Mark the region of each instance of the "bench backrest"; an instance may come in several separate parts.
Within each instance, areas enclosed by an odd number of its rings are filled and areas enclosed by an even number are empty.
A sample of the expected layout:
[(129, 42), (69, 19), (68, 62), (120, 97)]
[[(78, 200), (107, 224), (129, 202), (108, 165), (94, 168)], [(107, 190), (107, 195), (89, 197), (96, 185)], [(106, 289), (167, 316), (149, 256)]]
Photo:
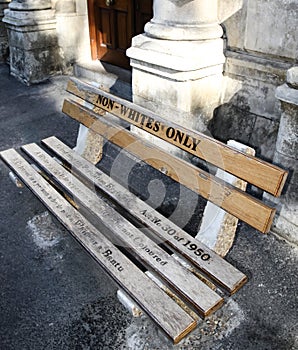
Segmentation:
[[(63, 112), (118, 146), (125, 149), (156, 169), (182, 184), (263, 233), (269, 232), (276, 209), (265, 204), (261, 201), (203, 170), (153, 145), (149, 142), (130, 132), (102, 115), (103, 110), (173, 145), (222, 169), (275, 196), (279, 196), (287, 178), (287, 172), (279, 167), (252, 156), (245, 154), (203, 134), (183, 127), (158, 116), (150, 111), (75, 79), (71, 79), (66, 90), (91, 104), (93, 110), (76, 101), (64, 100)], [(100, 109), (101, 113), (96, 113)]]

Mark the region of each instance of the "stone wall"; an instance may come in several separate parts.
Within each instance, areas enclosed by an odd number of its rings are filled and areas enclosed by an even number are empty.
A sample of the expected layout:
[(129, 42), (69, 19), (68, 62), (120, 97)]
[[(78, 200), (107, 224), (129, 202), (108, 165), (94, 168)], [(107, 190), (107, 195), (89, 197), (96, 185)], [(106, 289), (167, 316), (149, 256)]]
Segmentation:
[[(287, 70), (287, 76), (286, 83), (278, 87), (276, 91), (276, 97), (281, 103), (281, 109), (282, 111), (274, 157), (274, 162), (286, 168), (289, 172), (286, 189), (278, 201), (278, 214), (275, 218), (273, 227), (273, 231), (292, 242), (298, 244), (298, 66)], [(266, 199), (270, 200), (270, 196)]]
[(297, 24), (298, 4), (297, 0), (272, 0), (268, 1), (248, 0), (227, 0), (218, 2), (219, 6), (219, 18), (224, 28), (226, 40), (226, 52), (225, 75), (221, 105), (215, 111), (214, 117), (210, 124), (209, 129), (214, 137), (224, 141), (232, 138), (256, 148), (257, 155), (269, 160), (273, 158), (281, 111), (279, 102), (275, 97), (275, 88), (284, 83), (286, 76), (286, 71), (297, 62), (298, 43), (297, 30)]
[(7, 60), (9, 52), (8, 48), (8, 44), (7, 31), (5, 25), (2, 21), (2, 20), (4, 16), (4, 10), (8, 8), (8, 3), (9, 5), (10, 0), (0, 0), (0, 62), (4, 62)]

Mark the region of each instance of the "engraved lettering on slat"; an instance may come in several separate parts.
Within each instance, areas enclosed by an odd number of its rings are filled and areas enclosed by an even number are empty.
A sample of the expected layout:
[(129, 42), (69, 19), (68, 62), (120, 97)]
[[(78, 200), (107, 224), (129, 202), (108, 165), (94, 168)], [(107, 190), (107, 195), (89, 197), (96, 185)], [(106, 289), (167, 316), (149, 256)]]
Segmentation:
[[(64, 100), (63, 111), (70, 116), (112, 142), (156, 169), (160, 171), (166, 166), (167, 168), (167, 176), (196, 192), (208, 200), (262, 232), (267, 234), (271, 226), (275, 209), (265, 204), (261, 201), (238, 189), (218, 178), (201, 170), (183, 160), (169, 154), (161, 148), (157, 147), (122, 128), (116, 124), (97, 115), (87, 108), (74, 101)], [(231, 189), (232, 195), (223, 190), (226, 188)], [(203, 179), (199, 174), (206, 175)]]
[(47, 207), (101, 265), (140, 306), (166, 333), (176, 344), (196, 326), (196, 322), (170, 298), (152, 281), (145, 275), (115, 247), (92, 225), (74, 208), (39, 175), (16, 151), (11, 149), (0, 153), (3, 159), (18, 175), (32, 191)]
[[(156, 244), (117, 212), (88, 188), (69, 173), (36, 145), (31, 144), (21, 147), (32, 158), (62, 186), (66, 188), (68, 192), (93, 214), (97, 217), (100, 221), (115, 237), (132, 250), (133, 253), (143, 261), (152, 269), (157, 272), (174, 288), (185, 298), (196, 307), (203, 317), (207, 315), (219, 307), (224, 300), (186, 269), (184, 268)], [(130, 231), (130, 237), (126, 234)], [(39, 156), (41, 152), (44, 156)]]
[(146, 225), (147, 225), (162, 239), (192, 262), (198, 268), (208, 275), (216, 282), (225, 288), (231, 293), (235, 292), (246, 282), (246, 276), (212, 251), (206, 246), (198, 241), (160, 214), (154, 210), (148, 205), (94, 166), (65, 145), (55, 137), (51, 137), (42, 141), (46, 146), (64, 161), (71, 164), (73, 171), (78, 173), (100, 189), (104, 191), (127, 210), (131, 214)]
[[(185, 150), (192, 154), (205, 160), (266, 191), (276, 196), (280, 195), (287, 177), (287, 171), (257, 158), (245, 155), (241, 152), (237, 152), (232, 148), (214, 139), (196, 131), (186, 129), (170, 121), (173, 118), (164, 119), (160, 117), (148, 110), (112, 95), (92, 86), (73, 78), (69, 81), (67, 90), (71, 93), (101, 108), (110, 112), (116, 116), (125, 120), (140, 128)], [(100, 102), (105, 98), (105, 103)]]

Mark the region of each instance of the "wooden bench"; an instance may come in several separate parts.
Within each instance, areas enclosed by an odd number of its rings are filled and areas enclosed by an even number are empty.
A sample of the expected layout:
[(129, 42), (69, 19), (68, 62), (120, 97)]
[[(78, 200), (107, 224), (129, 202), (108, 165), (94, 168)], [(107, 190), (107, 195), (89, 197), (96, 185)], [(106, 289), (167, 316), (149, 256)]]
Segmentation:
[[(197, 240), (80, 155), (53, 136), (41, 141), (42, 147), (34, 143), (22, 146), (23, 155), (13, 149), (0, 152), (2, 159), (72, 234), (91, 255), (156, 324), (176, 343), (196, 327), (198, 316), (205, 317), (219, 308), (227, 295), (237, 292), (248, 280), (245, 275), (202, 243)], [(132, 132), (116, 121), (116, 117), (222, 169), (275, 196), (280, 195), (287, 176), (286, 171), (259, 159), (234, 150), (226, 145), (202, 134), (170, 122), (149, 111), (75, 79), (70, 79), (67, 90), (76, 96), (75, 100), (65, 99), (62, 111), (105, 139), (124, 150), (131, 159), (136, 158), (220, 207), (263, 233), (270, 231), (275, 210), (256, 198), (236, 188), (213, 175), (167, 152)], [(187, 262), (184, 267), (181, 258)], [(164, 286), (156, 282), (156, 277)], [(102, 152), (100, 146), (96, 153)], [(30, 162), (34, 163), (38, 168), (32, 166)]]

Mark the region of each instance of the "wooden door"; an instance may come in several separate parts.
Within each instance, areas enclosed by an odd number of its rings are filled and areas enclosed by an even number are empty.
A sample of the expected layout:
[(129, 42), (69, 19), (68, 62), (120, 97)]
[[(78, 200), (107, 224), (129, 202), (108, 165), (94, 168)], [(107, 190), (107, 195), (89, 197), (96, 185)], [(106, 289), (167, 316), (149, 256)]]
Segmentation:
[(129, 69), (129, 59), (126, 55), (126, 49), (131, 46), (131, 41), (132, 37), (143, 32), (145, 23), (149, 21), (152, 17), (153, 0), (88, 0), (89, 29), (90, 31), (91, 49), (92, 59), (96, 59)]
[(135, 3), (135, 11), (134, 15), (135, 23), (135, 35), (143, 33), (145, 24), (151, 20), (153, 16), (153, 0), (136, 0)]

